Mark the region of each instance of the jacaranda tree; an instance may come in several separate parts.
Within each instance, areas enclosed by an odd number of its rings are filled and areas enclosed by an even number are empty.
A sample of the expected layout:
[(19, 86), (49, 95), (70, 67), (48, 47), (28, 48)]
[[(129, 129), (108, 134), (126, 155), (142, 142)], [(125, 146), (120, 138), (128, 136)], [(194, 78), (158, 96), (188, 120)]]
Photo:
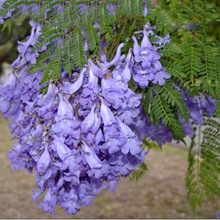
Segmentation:
[[(11, 65), (13, 72), (0, 87), (0, 109), (6, 118), (10, 117), (10, 128), (17, 142), (8, 155), (13, 169), (26, 169), (30, 172), (35, 171), (37, 189), (32, 193), (35, 202), (40, 194), (46, 193), (39, 206), (46, 212), (53, 213), (56, 205), (63, 207), (68, 214), (75, 214), (83, 204), (88, 205), (104, 189), (115, 190), (120, 178), (129, 176), (136, 181), (146, 169), (145, 159), (151, 148), (160, 146), (173, 140), (185, 143), (185, 136), (191, 137), (188, 160), (189, 165), (186, 178), (187, 198), (193, 209), (202, 204), (205, 197), (213, 200), (220, 195), (220, 121), (220, 80), (219, 43), (207, 35), (209, 24), (219, 20), (219, 10), (204, 0), (162, 0), (156, 1), (136, 0), (0, 0), (0, 22), (4, 28), (10, 27), (11, 20), (26, 16), (30, 16), (31, 35), (23, 42), (18, 41), (18, 57)], [(194, 149), (197, 145), (199, 151), (195, 154)], [(196, 141), (196, 129), (200, 139)]]

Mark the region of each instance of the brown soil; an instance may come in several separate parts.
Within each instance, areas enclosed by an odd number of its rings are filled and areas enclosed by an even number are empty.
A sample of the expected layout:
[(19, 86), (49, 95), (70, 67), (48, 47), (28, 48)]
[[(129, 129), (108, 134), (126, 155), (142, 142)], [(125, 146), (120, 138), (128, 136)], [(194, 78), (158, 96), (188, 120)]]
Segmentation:
[(137, 183), (131, 182), (128, 178), (121, 180), (115, 193), (112, 193), (106, 190), (102, 192), (92, 204), (88, 207), (83, 207), (75, 216), (67, 215), (59, 206), (56, 210), (56, 215), (52, 216), (45, 213), (37, 207), (37, 204), (33, 203), (31, 197), (32, 193), (32, 189), (35, 185), (35, 179), (34, 174), (29, 174), (25, 171), (19, 171), (13, 172), (10, 168), (10, 164), (7, 158), (7, 152), (12, 146), (9, 130), (7, 126), (7, 122), (2, 120), (0, 115), (0, 205), (0, 218), (216, 218), (217, 211), (220, 207), (206, 201), (202, 209), (193, 214), (186, 201), (185, 179), (184, 181), (187, 165), (187, 152), (167, 145), (162, 152), (158, 151), (153, 151), (147, 155), (146, 160), (149, 170)]

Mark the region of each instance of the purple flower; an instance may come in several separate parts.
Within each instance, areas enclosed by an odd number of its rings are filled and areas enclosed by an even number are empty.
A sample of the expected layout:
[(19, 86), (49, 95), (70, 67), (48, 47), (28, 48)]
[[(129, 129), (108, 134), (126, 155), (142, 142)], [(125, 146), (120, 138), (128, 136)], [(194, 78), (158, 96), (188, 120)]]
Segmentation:
[(168, 34), (164, 37), (158, 37), (159, 40), (155, 41), (155, 43), (158, 43), (160, 47), (161, 47), (167, 43), (170, 43), (171, 42), (170, 35)]
[(125, 143), (123, 144), (121, 149), (124, 154), (128, 154), (129, 151), (132, 155), (134, 155), (140, 153), (142, 150), (143, 149), (139, 146), (143, 143), (142, 142), (138, 140), (138, 139), (134, 134), (130, 128), (125, 124), (123, 123), (118, 119), (119, 125), (122, 133), (125, 139)]
[(6, 113), (8, 111), (10, 104), (4, 97), (0, 96), (0, 103), (1, 103), (0, 107), (0, 111), (4, 113)]
[(82, 131), (83, 132), (88, 132), (93, 126), (95, 122), (95, 111), (94, 111), (96, 106), (94, 104), (91, 110), (91, 111), (84, 120), (81, 125)]
[(14, 170), (18, 169), (23, 170), (25, 169), (25, 159), (24, 161), (22, 157), (20, 157), (21, 149), (21, 145), (19, 144), (15, 144), (15, 147), (13, 149), (9, 150), (8, 155), (8, 157), (11, 163), (11, 168)]
[[(39, 206), (46, 212), (53, 213), (56, 204), (65, 209), (67, 213), (75, 214), (83, 204), (89, 205), (96, 196), (102, 189), (107, 188), (114, 191), (121, 177), (126, 177), (144, 161), (145, 152), (141, 146), (142, 142), (138, 137), (142, 139), (149, 137), (161, 144), (168, 140), (172, 139), (172, 133), (159, 122), (159, 127), (152, 125), (142, 110), (141, 100), (143, 97), (142, 93), (137, 94), (129, 88), (128, 83), (132, 77), (136, 85), (146, 88), (150, 82), (162, 85), (168, 76), (159, 61), (161, 54), (157, 52), (159, 47), (154, 46), (149, 39), (149, 35), (153, 33), (154, 26), (150, 28), (150, 24), (146, 24), (143, 31), (137, 33), (144, 33), (140, 46), (136, 37), (133, 37), (134, 47), (130, 49), (127, 55), (121, 53), (124, 43), (120, 44), (113, 59), (108, 62), (105, 54), (101, 54), (100, 60), (96, 59), (96, 64), (89, 57), (88, 64), (84, 66), (81, 72), (77, 66), (70, 76), (67, 70), (62, 65), (60, 77), (56, 86), (51, 80), (47, 93), (42, 96), (42, 89), (45, 85), (40, 83), (44, 74), (41, 70), (33, 74), (27, 74), (29, 63), (34, 63), (41, 52), (47, 50), (47, 43), (39, 50), (35, 50), (35, 44), (41, 33), (41, 25), (31, 20), (32, 32), (26, 42), (19, 42), (19, 48), (20, 54), (12, 66), (16, 71), (16, 76), (12, 74), (12, 79), (0, 87), (0, 98), (3, 104), (1, 108), (5, 117), (11, 116), (10, 129), (19, 143), (8, 153), (13, 168), (28, 169), (29, 173), (35, 170), (36, 176), (36, 184), (39, 190), (34, 192), (33, 198), (36, 202), (37, 197), (45, 192), (46, 196)], [(86, 32), (81, 31), (84, 38), (84, 49), (88, 48)], [(63, 39), (59, 38), (53, 42), (60, 46)], [(36, 11), (39, 7), (29, 6), (28, 10)], [(58, 5), (53, 9), (61, 12), (62, 7)], [(79, 9), (83, 13), (85, 8), (82, 4)], [(45, 17), (47, 17), (48, 10), (45, 10)], [(103, 41), (102, 46), (107, 42)]]
[(17, 78), (13, 73), (9, 75), (10, 76), (6, 78), (3, 84), (0, 88), (1, 88), (0, 95), (2, 95), (6, 97), (9, 97), (13, 94), (9, 94), (13, 91), (16, 90), (17, 80)]
[(43, 201), (40, 203), (39, 207), (41, 208), (46, 212), (51, 213), (49, 214), (53, 214), (55, 213), (54, 210), (56, 203), (56, 196), (55, 194), (51, 194), (51, 192), (49, 191), (47, 191), (46, 195)]
[(82, 149), (83, 153), (85, 156), (85, 158), (91, 169), (98, 169), (102, 167), (102, 163), (101, 161), (96, 154), (92, 148), (88, 146), (85, 142), (83, 142)]
[(116, 191), (116, 188), (119, 182), (119, 177), (116, 177), (110, 174), (108, 177), (108, 187), (112, 192)]
[(96, 134), (99, 129), (101, 125), (101, 117), (97, 114), (99, 113), (95, 112), (95, 118), (94, 123), (90, 130), (93, 134)]
[(35, 26), (31, 26), (33, 27), (31, 31), (31, 35), (30, 36), (26, 42), (22, 42), (18, 41), (18, 50), (22, 56), (24, 56), (29, 46), (33, 46), (36, 41), (37, 37), (35, 33), (36, 29), (36, 27)]
[(37, 163), (37, 169), (39, 173), (45, 173), (50, 163), (50, 156), (48, 151), (48, 147), (46, 145), (45, 148), (40, 158)]
[(146, 24), (145, 27), (146, 29), (143, 30), (144, 36), (141, 42), (141, 46), (139, 46), (138, 42), (135, 36), (132, 37), (132, 38), (134, 42), (133, 50), (134, 56), (133, 70), (132, 72), (135, 85), (139, 85), (142, 88), (146, 88), (149, 84), (150, 81), (155, 84), (159, 83), (160, 87), (161, 86), (165, 84), (165, 79), (167, 79), (171, 77), (162, 66), (159, 60), (161, 58), (161, 54), (157, 53), (158, 48), (151, 43), (148, 36), (153, 33), (152, 29), (154, 29), (154, 27), (150, 27), (150, 24)]
[(126, 65), (121, 75), (122, 75), (124, 83), (125, 82), (126, 82), (130, 81), (131, 77), (131, 70), (129, 66), (130, 66), (130, 63), (132, 55), (132, 50), (130, 49), (126, 59)]
[(104, 148), (109, 150), (107, 151), (111, 154), (113, 154), (119, 151), (121, 148), (122, 141), (121, 138), (118, 138), (117, 135), (115, 139), (113, 135), (108, 141), (106, 141)]
[(198, 125), (202, 125), (203, 117), (203, 116), (200, 111), (199, 108), (198, 101), (198, 97), (191, 98), (191, 97), (186, 96), (186, 103), (189, 108), (190, 112), (190, 116), (191, 118), (194, 122), (195, 123)]
[(84, 75), (86, 72), (87, 71), (86, 68), (83, 68), (77, 80), (73, 83), (65, 82), (61, 90), (63, 92), (69, 94), (73, 94), (79, 90), (83, 84), (84, 79)]
[(190, 121), (189, 124), (184, 120), (186, 119), (183, 119), (179, 118), (179, 120), (184, 130), (184, 133), (186, 137), (187, 135), (192, 138), (195, 134), (194, 129), (193, 131), (193, 127)]
[[(141, 51), (141, 48), (138, 43), (137, 39), (134, 35), (132, 38), (134, 42), (133, 51), (136, 58), (137, 55), (138, 57)], [(137, 63), (139, 61), (138, 59)]]
[(102, 91), (101, 93), (103, 97), (104, 97), (107, 102), (108, 105), (112, 105), (115, 109), (118, 109), (120, 107), (123, 97), (124, 99), (124, 94), (122, 89), (119, 87), (118, 87), (116, 83), (117, 83), (114, 79), (110, 79), (106, 80), (107, 79), (102, 79)]
[(90, 77), (90, 78), (94, 76), (91, 76), (91, 75), (95, 75), (97, 77), (102, 78), (103, 77), (103, 73), (101, 69), (96, 65), (95, 65), (91, 59), (88, 59), (88, 62), (91, 74), (90, 72)]
[(73, 110), (71, 105), (66, 98), (65, 102), (61, 94), (59, 94), (59, 98), (60, 98), (57, 114), (58, 116), (62, 116), (66, 118), (71, 118), (75, 117), (73, 115)]
[(35, 129), (32, 130), (32, 135), (34, 138), (39, 139), (42, 137), (44, 130), (43, 126), (41, 125), (43, 124), (38, 124)]
[(171, 76), (170, 74), (166, 72), (164, 68), (161, 69), (161, 70), (157, 72), (154, 76), (154, 78), (152, 82), (155, 84), (157, 83), (161, 86), (165, 84), (165, 79), (169, 79)]
[(105, 62), (104, 65), (106, 68), (110, 68), (111, 66), (116, 65), (120, 62), (121, 56), (121, 48), (124, 47), (124, 43), (122, 43), (118, 46), (117, 51), (115, 57), (113, 58), (111, 62)]
[(148, 37), (149, 34), (146, 29), (143, 30), (144, 36), (141, 43), (141, 47), (142, 49), (145, 48), (151, 48), (152, 46), (152, 45)]
[(78, 121), (73, 119), (68, 119), (64, 117), (55, 116), (55, 121), (57, 122), (53, 124), (51, 130), (57, 135), (62, 135), (63, 137), (67, 137), (68, 135), (74, 138), (74, 139), (78, 139), (80, 136), (80, 125)]
[(104, 125), (109, 126), (107, 125), (111, 125), (116, 122), (115, 118), (109, 107), (107, 107), (104, 103), (104, 101), (102, 101), (101, 106), (101, 116), (103, 120), (104, 124)]
[(212, 99), (211, 96), (205, 95), (207, 96), (202, 96), (200, 99), (200, 108), (204, 113), (206, 110), (208, 117), (212, 117), (215, 113), (216, 109), (216, 100)]
[(60, 141), (58, 137), (55, 137), (55, 138), (54, 142), (53, 142), (56, 147), (56, 151), (60, 159), (63, 161), (69, 156), (71, 155), (71, 151), (64, 143)]

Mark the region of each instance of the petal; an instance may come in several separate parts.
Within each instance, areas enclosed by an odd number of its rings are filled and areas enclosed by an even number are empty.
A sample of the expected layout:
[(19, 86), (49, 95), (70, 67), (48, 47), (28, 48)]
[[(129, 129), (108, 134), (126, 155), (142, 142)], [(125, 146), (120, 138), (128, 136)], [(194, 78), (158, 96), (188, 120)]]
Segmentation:
[(148, 9), (146, 5), (145, 4), (143, 14), (145, 18), (148, 14)]
[(10, 76), (6, 78), (3, 84), (3, 88), (5, 85), (9, 90), (13, 90), (15, 88), (17, 80), (17, 78), (13, 73), (11, 74), (10, 75)]
[(122, 154), (123, 153), (124, 154), (128, 154), (129, 150), (130, 150), (129, 145), (125, 144), (121, 147)]
[(126, 141), (127, 142), (123, 145), (121, 149), (122, 153), (127, 154), (128, 154), (129, 151), (132, 155), (135, 155), (141, 152), (142, 150), (142, 148), (140, 146), (142, 142), (138, 140), (135, 138), (127, 138)]
[(65, 93), (72, 94), (78, 91), (83, 84), (84, 80), (84, 75), (87, 70), (86, 68), (83, 68), (78, 78), (73, 84), (71, 83), (64, 83), (63, 88), (61, 90)]
[(185, 136), (190, 135), (188, 136), (192, 138), (195, 134), (194, 129), (193, 131), (193, 127), (191, 123), (188, 124), (185, 120), (186, 119), (183, 119), (179, 118), (179, 120), (184, 130), (184, 134), (187, 135)]
[(14, 68), (18, 66), (19, 65), (20, 65), (21, 60), (21, 56), (19, 53), (19, 55), (15, 61), (11, 64), (11, 68)]
[(198, 109), (194, 108), (190, 108), (190, 115), (193, 121), (198, 125), (202, 125), (203, 117), (203, 116), (199, 111)]
[(35, 202), (36, 204), (38, 197), (45, 191), (41, 190), (36, 191), (33, 187), (33, 193), (32, 198), (33, 202)]
[(33, 136), (38, 139), (41, 137), (44, 131), (43, 127), (40, 123), (39, 125), (37, 125), (36, 129), (32, 132), (32, 136)]
[(152, 45), (148, 37), (148, 33), (147, 30), (145, 30), (143, 31), (144, 35), (144, 36), (141, 43), (141, 48), (151, 48), (152, 46)]
[(110, 154), (113, 154), (119, 151), (120, 149), (118, 145), (113, 142), (113, 145), (110, 146), (108, 150)]
[(124, 135), (125, 136), (131, 135), (134, 136), (134, 134), (132, 130), (125, 124), (123, 122), (122, 123), (118, 117), (117, 120), (119, 124), (121, 131)]
[(50, 157), (47, 146), (46, 146), (44, 151), (39, 160), (37, 163), (37, 169), (39, 173), (45, 173), (50, 163)]
[(160, 86), (164, 85), (165, 83), (165, 79), (167, 79), (171, 77), (171, 75), (162, 69), (161, 71), (156, 72), (155, 76), (154, 74), (155, 77), (153, 81), (154, 85), (155, 84), (158, 82)]
[(57, 115), (62, 116), (70, 117), (71, 119), (73, 116), (73, 110), (71, 104), (68, 102), (63, 100), (63, 97), (60, 93), (59, 95), (60, 101), (59, 103)]
[(31, 34), (26, 42), (22, 42), (18, 41), (19, 46), (18, 47), (18, 51), (22, 54), (24, 54), (29, 46), (32, 45), (32, 42), (35, 41), (35, 32), (36, 28), (34, 25), (31, 30)]
[(96, 113), (95, 114), (95, 121), (91, 129), (91, 131), (93, 134), (97, 134), (96, 133), (100, 127), (101, 123), (101, 118), (97, 116), (99, 115)]
[(6, 99), (1, 96), (0, 97), (0, 104), (1, 102), (0, 107), (0, 111), (2, 111), (4, 113), (8, 111), (10, 104)]
[(102, 163), (101, 161), (96, 154), (92, 148), (90, 147), (84, 142), (82, 148), (82, 149), (85, 153), (84, 156), (85, 154), (85, 158), (91, 169), (97, 169), (102, 167)]
[(116, 122), (115, 118), (112, 112), (104, 103), (105, 102), (102, 102), (101, 107), (101, 116), (103, 120), (105, 126), (106, 125), (110, 125), (115, 122)]
[(131, 78), (131, 71), (128, 65), (126, 65), (126, 66), (122, 73), (123, 78), (125, 82), (128, 82)]
[(126, 59), (126, 64), (125, 68), (122, 73), (122, 76), (125, 82), (128, 82), (131, 78), (131, 71), (129, 67), (132, 54), (132, 50), (130, 49)]
[(87, 132), (91, 129), (95, 122), (95, 112), (94, 112), (96, 105), (93, 105), (93, 106), (90, 112), (84, 120), (81, 125), (82, 131), (83, 132)]
[(102, 129), (99, 129), (95, 137), (95, 143), (98, 144), (102, 141), (103, 141), (103, 134), (101, 130)]
[(47, 212), (51, 214), (54, 214), (54, 210), (56, 203), (56, 199), (57, 199), (55, 194), (50, 194), (52, 193), (48, 190), (43, 201), (40, 203), (39, 207), (43, 209), (46, 213)]
[(108, 184), (108, 190), (109, 188), (112, 192), (116, 191), (116, 188), (119, 182), (119, 177), (116, 177), (112, 175), (112, 177), (108, 178), (108, 182), (107, 180)]
[(55, 140), (56, 150), (58, 155), (63, 162), (71, 153), (71, 151), (64, 143), (60, 142), (60, 141), (57, 137)]
[(124, 47), (124, 43), (122, 43), (118, 46), (117, 51), (115, 57), (113, 58), (111, 62), (107, 62), (104, 64), (106, 68), (110, 68), (111, 66), (116, 65), (118, 64), (121, 58), (121, 48)]
[(45, 95), (43, 98), (43, 100), (50, 99), (52, 99), (53, 96), (54, 98), (56, 90), (56, 86), (54, 84), (50, 83), (48, 89), (47, 93)]
[(90, 63), (89, 65), (90, 69), (89, 70), (89, 83), (94, 85), (94, 87), (97, 87), (98, 81), (98, 80), (97, 76), (95, 76), (92, 69)]
[[(101, 69), (96, 65), (95, 65), (91, 59), (89, 58), (88, 62), (89, 61), (90, 72), (91, 71), (90, 75), (94, 75), (97, 77), (102, 78), (103, 78), (103, 73)], [(89, 77), (91, 78), (92, 76)]]
[(134, 42), (133, 51), (135, 56), (139, 55), (141, 51), (141, 47), (139, 45), (136, 37), (134, 35), (132, 38)]
[[(143, 143), (142, 142), (135, 138), (131, 138), (133, 139), (130, 139), (129, 145), (130, 143), (130, 153), (133, 155), (135, 155), (141, 152), (142, 150), (141, 146), (139, 146)], [(128, 142), (129, 140), (129, 139), (127, 140)]]

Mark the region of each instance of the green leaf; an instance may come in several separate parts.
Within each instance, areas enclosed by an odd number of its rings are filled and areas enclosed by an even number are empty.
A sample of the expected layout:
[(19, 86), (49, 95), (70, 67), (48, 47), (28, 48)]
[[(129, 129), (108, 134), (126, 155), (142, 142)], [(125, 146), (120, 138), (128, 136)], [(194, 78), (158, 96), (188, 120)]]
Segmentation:
[(6, 30), (7, 29), (8, 29), (8, 33), (11, 34), (12, 27), (12, 23), (11, 20), (8, 20), (4, 22), (3, 25), (2, 31)]
[(144, 176), (144, 175), (148, 170), (147, 165), (144, 163), (142, 163), (138, 169), (136, 169), (130, 174), (129, 179), (134, 182), (137, 182), (140, 178)]
[[(205, 119), (204, 124), (204, 130), (200, 127), (199, 132), (198, 145), (199, 149), (197, 154), (192, 150), (196, 145), (194, 138), (193, 139), (189, 150), (188, 163), (189, 164), (187, 173), (186, 178), (187, 198), (189, 203), (194, 210), (196, 210), (197, 206), (201, 206), (205, 198), (215, 201), (216, 197), (220, 197), (220, 159), (219, 161), (220, 154), (220, 150), (219, 146), (220, 142), (220, 121), (217, 119)], [(202, 137), (202, 143), (200, 143), (200, 138)], [(203, 131), (203, 138), (201, 134), (202, 129)]]

